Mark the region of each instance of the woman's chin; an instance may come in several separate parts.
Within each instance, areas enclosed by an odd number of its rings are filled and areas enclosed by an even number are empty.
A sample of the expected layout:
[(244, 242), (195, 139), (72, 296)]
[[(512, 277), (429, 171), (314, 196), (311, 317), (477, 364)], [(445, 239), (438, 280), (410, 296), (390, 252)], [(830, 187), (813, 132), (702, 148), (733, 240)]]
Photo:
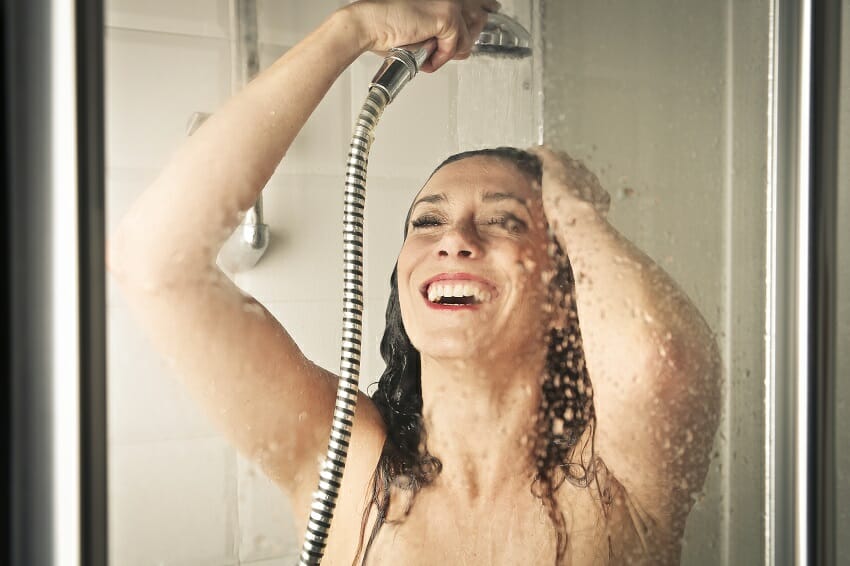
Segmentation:
[(501, 348), (497, 347), (498, 343), (493, 337), (485, 335), (472, 335), (468, 332), (454, 333), (443, 331), (437, 336), (428, 336), (418, 341), (417, 350), (423, 355), (436, 360), (453, 361), (461, 361), (475, 365), (484, 364), (494, 361), (499, 355)]

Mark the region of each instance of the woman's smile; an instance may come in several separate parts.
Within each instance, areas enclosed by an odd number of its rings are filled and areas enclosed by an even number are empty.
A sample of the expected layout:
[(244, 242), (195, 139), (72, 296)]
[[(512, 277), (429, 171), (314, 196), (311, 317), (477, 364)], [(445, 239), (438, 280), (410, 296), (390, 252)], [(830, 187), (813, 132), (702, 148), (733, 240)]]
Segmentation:
[(483, 305), (491, 302), (498, 294), (497, 286), (487, 279), (470, 273), (462, 272), (442, 273), (428, 279), (420, 288), (420, 292), (427, 305), (434, 310), (453, 311), (469, 311), (476, 310)]

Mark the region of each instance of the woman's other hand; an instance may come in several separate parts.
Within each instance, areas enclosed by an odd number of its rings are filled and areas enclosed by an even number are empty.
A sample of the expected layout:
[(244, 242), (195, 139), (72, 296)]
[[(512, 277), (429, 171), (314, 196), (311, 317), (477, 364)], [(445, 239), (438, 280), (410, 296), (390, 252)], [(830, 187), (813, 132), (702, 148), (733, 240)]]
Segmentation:
[(610, 207), (610, 195), (602, 186), (598, 178), (580, 161), (572, 158), (566, 152), (556, 151), (546, 146), (537, 146), (529, 150), (541, 159), (543, 168), (542, 195), (544, 208), (549, 219), (561, 218), (566, 214), (567, 218), (573, 218), (582, 211), (592, 211), (605, 219)]
[(488, 13), (498, 11), (500, 4), (495, 0), (360, 0), (341, 9), (351, 17), (363, 35), (367, 50), (383, 53), (394, 47), (418, 43), (434, 38), (437, 42), (437, 48), (420, 70), (433, 73), (451, 59), (466, 59), (470, 54), (474, 43), (486, 24)]

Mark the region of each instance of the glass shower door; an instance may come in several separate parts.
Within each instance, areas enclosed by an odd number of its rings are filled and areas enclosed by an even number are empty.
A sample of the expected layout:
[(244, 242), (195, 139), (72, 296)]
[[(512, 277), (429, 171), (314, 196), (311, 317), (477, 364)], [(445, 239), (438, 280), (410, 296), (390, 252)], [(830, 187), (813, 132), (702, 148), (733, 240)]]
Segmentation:
[(646, 252), (681, 285), (709, 323), (722, 352), (724, 381), (722, 415), (705, 489), (697, 491), (695, 509), (689, 514), (682, 564), (756, 564), (764, 562), (764, 534), (766, 418), (765, 357), (767, 227), (771, 2), (601, 2), (574, 0), (543, 2), (544, 86), (544, 129), (546, 140), (585, 160), (598, 174), (612, 196), (611, 223)]

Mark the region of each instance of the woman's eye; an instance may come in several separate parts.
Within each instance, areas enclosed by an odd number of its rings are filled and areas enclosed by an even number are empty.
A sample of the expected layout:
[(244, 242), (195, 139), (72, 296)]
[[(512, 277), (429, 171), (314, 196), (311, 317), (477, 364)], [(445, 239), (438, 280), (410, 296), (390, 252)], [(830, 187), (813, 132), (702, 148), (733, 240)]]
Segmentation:
[(410, 222), (413, 228), (431, 227), (438, 226), (443, 224), (443, 220), (439, 217), (432, 215), (426, 215), (415, 219)]
[(526, 226), (524, 222), (511, 215), (504, 215), (502, 216), (496, 216), (489, 219), (487, 224), (500, 226), (511, 233), (520, 233), (525, 231)]

